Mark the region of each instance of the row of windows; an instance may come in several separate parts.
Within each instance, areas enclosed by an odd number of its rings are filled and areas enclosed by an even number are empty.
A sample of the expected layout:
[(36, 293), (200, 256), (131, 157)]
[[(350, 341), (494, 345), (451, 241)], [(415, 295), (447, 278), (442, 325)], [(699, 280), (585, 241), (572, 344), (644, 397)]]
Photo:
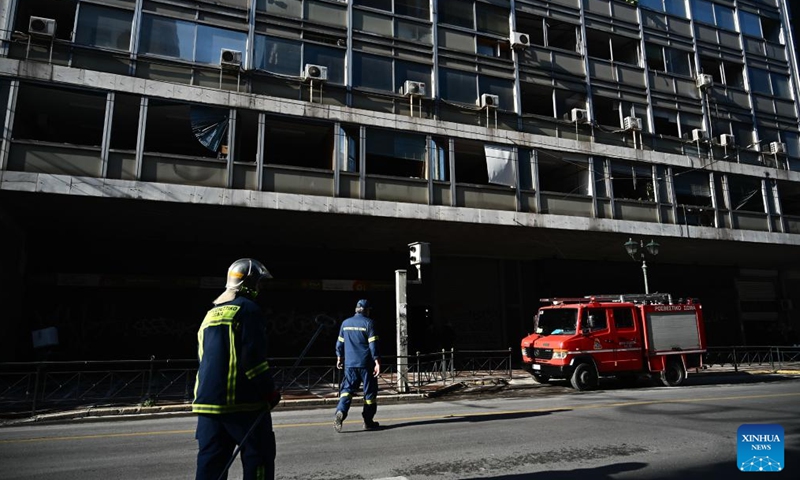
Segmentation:
[[(762, 180), (754, 177), (641, 163), (546, 150), (534, 150), (457, 138), (453, 139), (372, 127), (342, 124), (338, 132), (333, 122), (266, 115), (262, 134), (258, 112), (237, 108), (235, 118), (228, 109), (150, 98), (143, 112), (139, 96), (118, 93), (113, 97), (111, 132), (104, 131), (106, 109), (110, 106), (104, 93), (52, 88), (22, 82), (16, 99), (17, 109), (10, 131), (13, 141), (35, 141), (93, 147), (99, 147), (107, 133), (111, 152), (130, 152), (137, 148), (139, 138), (143, 138), (142, 150), (146, 156), (165, 154), (211, 161), (225, 160), (230, 151), (236, 163), (252, 164), (257, 161), (259, 136), (263, 135), (265, 147), (260, 161), (269, 164), (333, 171), (334, 150), (338, 150), (339, 167), (342, 171), (410, 178), (430, 178), (437, 181), (449, 181), (452, 176), (449, 157), (453, 153), (456, 181), (467, 184), (517, 186), (515, 176), (519, 175), (519, 188), (561, 194), (667, 204), (689, 208), (725, 208), (732, 211), (775, 212), (779, 209), (762, 196)], [(800, 217), (800, 184), (780, 181), (781, 213)], [(7, 82), (0, 82), (0, 101), (9, 93)], [(145, 113), (143, 137), (139, 133), (139, 115)], [(539, 174), (535, 179), (530, 163), (536, 161)], [(10, 169), (25, 168), (11, 161)], [(365, 138), (363, 153), (360, 139)]]
[[(653, 123), (649, 122), (647, 101), (643, 90), (641, 103), (606, 98), (596, 94), (590, 103), (583, 85), (567, 91), (561, 88), (520, 82), (520, 114), (569, 119), (571, 109), (591, 109), (593, 120), (602, 125), (621, 127), (626, 116), (635, 116), (644, 120), (644, 130), (669, 137), (686, 137), (692, 130), (703, 127), (702, 118), (696, 113), (660, 107), (652, 109)], [(220, 49), (246, 51), (248, 42), (246, 33), (143, 12), (138, 47), (139, 53), (204, 64), (218, 64)], [(296, 78), (306, 64), (325, 65), (328, 69), (328, 82), (344, 85), (347, 81), (346, 48), (298, 39), (291, 39), (257, 33), (253, 43), (253, 64), (256, 69), (275, 75)], [(352, 87), (377, 91), (399, 93), (407, 80), (431, 84), (433, 67), (429, 64), (354, 50), (352, 60)], [(474, 105), (481, 94), (498, 95), (501, 110), (515, 111), (515, 83), (512, 77), (502, 78), (482, 67), (469, 72), (461, 68), (438, 67), (437, 92), (429, 88), (428, 96), (437, 95), (448, 101)], [(80, 2), (75, 42), (87, 45), (124, 50), (130, 50), (133, 36), (131, 32), (132, 12)], [(587, 47), (591, 57), (636, 65), (638, 61), (639, 40), (588, 29)], [(691, 78), (694, 74), (692, 54), (686, 50), (645, 42), (646, 64), (651, 72), (662, 72)], [(791, 100), (793, 93), (789, 75), (750, 66), (748, 73), (749, 84), (753, 93)], [(577, 46), (578, 26), (554, 20), (520, 16), (532, 21), (525, 26), (540, 28), (541, 36), (534, 39), (544, 45)], [(746, 86), (743, 64), (700, 56), (700, 72), (711, 74), (718, 83), (742, 89)], [(753, 126), (712, 119), (715, 134), (724, 133), (733, 135), (740, 146), (745, 147), (754, 143)], [(785, 142), (791, 156), (800, 158), (800, 151), (795, 132), (777, 128), (759, 127), (759, 138)], [(485, 27), (491, 23), (466, 14), (491, 7), (480, 2), (467, 2), (468, 8), (450, 7), (453, 18), (468, 17), (473, 24)], [(395, 8), (416, 8), (417, 2), (395, 2), (386, 2)], [(794, 111), (787, 118), (785, 109), (775, 107), (790, 123), (797, 118)], [(739, 108), (750, 110), (750, 105), (740, 103)], [(267, 2), (268, 9), (282, 2)], [(606, 108), (607, 103), (613, 103), (614, 108)]]

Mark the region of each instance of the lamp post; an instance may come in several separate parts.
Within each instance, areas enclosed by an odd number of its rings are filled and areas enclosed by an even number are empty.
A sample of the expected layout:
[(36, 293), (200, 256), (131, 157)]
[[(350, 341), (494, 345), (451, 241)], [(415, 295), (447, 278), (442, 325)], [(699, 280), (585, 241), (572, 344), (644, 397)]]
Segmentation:
[(645, 252), (652, 256), (656, 256), (659, 252), (660, 245), (658, 243), (651, 239), (649, 243), (645, 245), (642, 240), (634, 241), (630, 238), (624, 245), (627, 252), (632, 259), (637, 260), (636, 255), (640, 253), (642, 264), (642, 268), (644, 280), (645, 294), (649, 294), (649, 289), (647, 273), (646, 257)]

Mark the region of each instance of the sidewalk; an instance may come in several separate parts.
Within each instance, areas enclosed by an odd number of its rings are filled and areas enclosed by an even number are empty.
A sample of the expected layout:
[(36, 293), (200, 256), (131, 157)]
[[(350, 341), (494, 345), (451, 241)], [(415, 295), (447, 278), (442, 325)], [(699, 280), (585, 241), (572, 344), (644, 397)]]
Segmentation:
[[(379, 400), (382, 404), (411, 402), (439, 398), (451, 395), (488, 395), (523, 389), (538, 389), (548, 386), (538, 384), (527, 371), (520, 369), (513, 369), (510, 377), (502, 372), (461, 375), (444, 383), (439, 382), (421, 386), (418, 393), (415, 386), (412, 393), (401, 393), (382, 382), (379, 392)], [(117, 406), (98, 406), (72, 409), (67, 411), (44, 413), (25, 418), (0, 420), (0, 426), (16, 425), (43, 422), (56, 422), (107, 417), (131, 416), (137, 418), (170, 414), (191, 414), (191, 405), (187, 403), (178, 403), (148, 406), (139, 405)], [(754, 381), (758, 377), (800, 376), (800, 363), (777, 365), (773, 371), (764, 365), (745, 365), (735, 368), (731, 365), (710, 367), (698, 370), (690, 369), (688, 377), (690, 382), (704, 384), (711, 382), (716, 378), (729, 382)], [(327, 407), (334, 408), (338, 400), (338, 393), (332, 385), (310, 391), (286, 391), (277, 409)], [(354, 398), (353, 404), (358, 405), (362, 401), (360, 396)]]

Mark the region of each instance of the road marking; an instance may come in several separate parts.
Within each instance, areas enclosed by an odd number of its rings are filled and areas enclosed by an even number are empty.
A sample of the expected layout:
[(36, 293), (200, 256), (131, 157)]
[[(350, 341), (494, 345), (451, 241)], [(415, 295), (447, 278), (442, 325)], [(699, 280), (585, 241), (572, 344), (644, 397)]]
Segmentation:
[[(753, 399), (759, 399), (800, 396), (800, 392), (794, 393), (755, 395), (747, 395), (720, 397), (696, 398), (687, 398), (656, 400), (602, 403), (585, 405), (558, 407), (553, 406), (534, 409), (518, 410), (492, 411), (485, 412), (442, 415), (434, 415), (381, 419), (381, 423), (390, 424), (401, 422), (408, 422), (455, 418), (485, 417), (532, 413), (553, 412), (564, 412), (580, 410), (648, 405), (691, 403)], [(40, 437), (0, 440), (0, 444), (12, 444), (57, 441), (149, 436), (153, 435), (181, 435), (194, 433), (195, 429), (190, 430), (177, 430), (102, 434), (82, 435), (55, 437)], [(330, 426), (331, 422), (314, 422), (273, 425), (273, 429), (325, 426)]]

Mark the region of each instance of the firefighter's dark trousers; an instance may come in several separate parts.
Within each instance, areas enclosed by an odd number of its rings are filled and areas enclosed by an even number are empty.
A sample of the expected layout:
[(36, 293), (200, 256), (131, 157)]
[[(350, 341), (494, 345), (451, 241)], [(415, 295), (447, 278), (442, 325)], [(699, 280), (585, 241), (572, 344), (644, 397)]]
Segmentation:
[[(196, 480), (216, 480), (220, 477), (236, 446), (240, 444), (261, 413), (261, 411), (223, 414), (199, 414), (196, 432), (199, 447), (197, 462)], [(241, 446), (240, 453), (244, 480), (274, 480), (274, 465), (276, 453), (275, 437), (272, 428), (271, 414), (267, 413), (260, 419), (259, 423)], [(221, 478), (227, 478), (227, 473)]]
[(363, 382), (364, 387), (364, 404), (362, 414), (364, 421), (368, 423), (373, 421), (377, 408), (377, 404), (376, 400), (378, 388), (377, 378), (373, 376), (373, 369), (369, 368), (344, 367), (344, 377), (341, 384), (340, 393), (340, 399), (337, 407), (337, 411), (342, 411), (346, 419), (352, 400), (352, 396), (360, 387)]

